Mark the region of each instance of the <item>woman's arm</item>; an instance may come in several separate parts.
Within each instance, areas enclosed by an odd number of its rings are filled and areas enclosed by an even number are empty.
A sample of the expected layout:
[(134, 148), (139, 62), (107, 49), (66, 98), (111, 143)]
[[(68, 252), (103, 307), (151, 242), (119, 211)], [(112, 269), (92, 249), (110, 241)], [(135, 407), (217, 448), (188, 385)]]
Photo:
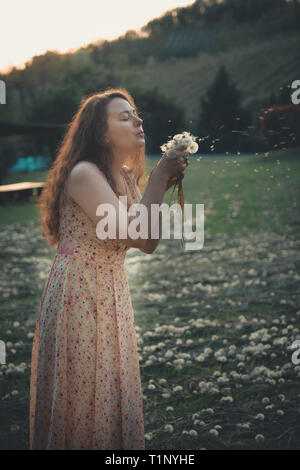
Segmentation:
[[(141, 251), (149, 254), (153, 253), (158, 245), (161, 238), (162, 233), (162, 222), (161, 213), (159, 213), (159, 239), (150, 239), (146, 240), (145, 246)], [(129, 170), (128, 173), (135, 188), (135, 190), (139, 202), (142, 203), (142, 199), (143, 197), (140, 192), (133, 173), (132, 170)], [(177, 179), (177, 174), (168, 180), (166, 187), (165, 192), (172, 186), (176, 183)], [(154, 194), (157, 194), (157, 189), (154, 182), (153, 190)], [(182, 180), (184, 177), (184, 169), (181, 173)], [(153, 171), (155, 167), (154, 167), (151, 173), (149, 178), (149, 182)], [(162, 195), (161, 201), (162, 203), (163, 197)], [(150, 194), (150, 198), (152, 197)], [(148, 223), (149, 225), (149, 220)]]
[[(127, 218), (120, 215), (119, 200), (110, 186), (105, 176), (96, 165), (90, 162), (79, 162), (72, 170), (69, 176), (66, 187), (68, 195), (82, 208), (96, 226), (101, 219), (96, 215), (97, 207), (102, 203), (110, 204), (115, 209), (115, 227), (116, 239), (127, 246), (137, 248), (146, 253), (152, 253), (154, 245), (156, 246), (159, 240), (154, 240), (151, 242), (157, 242), (153, 245), (149, 240), (141, 238), (135, 239), (130, 237), (128, 230), (131, 220), (136, 218), (136, 215), (129, 215), (125, 206), (123, 206), (127, 213)], [(160, 172), (156, 172), (151, 178), (140, 203), (144, 204), (147, 210), (148, 220), (148, 233), (151, 237), (151, 204), (161, 204), (167, 186), (168, 180), (167, 174)], [(126, 238), (119, 238), (120, 231), (126, 234)]]

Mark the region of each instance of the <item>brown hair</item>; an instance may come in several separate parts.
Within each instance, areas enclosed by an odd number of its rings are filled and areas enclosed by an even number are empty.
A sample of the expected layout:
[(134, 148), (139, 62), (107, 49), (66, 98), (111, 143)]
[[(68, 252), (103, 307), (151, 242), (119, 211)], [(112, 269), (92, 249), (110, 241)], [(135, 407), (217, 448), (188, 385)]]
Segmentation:
[[(104, 173), (113, 191), (119, 196), (111, 169), (111, 163), (114, 158), (110, 144), (106, 142), (105, 135), (107, 128), (107, 105), (114, 98), (119, 97), (128, 101), (138, 115), (138, 111), (131, 94), (123, 88), (109, 88), (102, 92), (93, 94), (81, 100), (79, 108), (73, 117), (59, 146), (56, 158), (49, 171), (47, 180), (38, 201), (38, 209), (41, 215), (40, 224), (43, 235), (47, 243), (51, 245), (57, 245), (59, 241), (59, 217), (60, 201), (66, 180), (71, 170), (78, 162), (83, 160), (93, 162)], [(139, 189), (143, 190), (148, 179), (145, 170), (145, 148), (142, 147), (124, 163), (133, 171)]]

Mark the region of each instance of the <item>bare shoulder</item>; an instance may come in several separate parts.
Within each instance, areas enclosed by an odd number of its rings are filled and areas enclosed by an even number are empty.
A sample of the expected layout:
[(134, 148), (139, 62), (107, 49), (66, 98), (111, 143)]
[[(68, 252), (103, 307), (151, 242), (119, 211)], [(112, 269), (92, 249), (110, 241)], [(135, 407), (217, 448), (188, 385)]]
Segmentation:
[(99, 169), (97, 165), (91, 162), (84, 160), (85, 161), (80, 161), (76, 164), (75, 164), (70, 173), (71, 176), (72, 174), (72, 178), (78, 176), (90, 174), (99, 174), (103, 175), (103, 172)]
[(78, 188), (80, 186), (85, 182), (93, 182), (95, 178), (105, 178), (105, 176), (101, 170), (94, 163), (87, 161), (81, 161), (76, 163), (72, 169), (67, 179), (66, 184), (66, 188), (65, 188), (67, 195), (73, 199)]

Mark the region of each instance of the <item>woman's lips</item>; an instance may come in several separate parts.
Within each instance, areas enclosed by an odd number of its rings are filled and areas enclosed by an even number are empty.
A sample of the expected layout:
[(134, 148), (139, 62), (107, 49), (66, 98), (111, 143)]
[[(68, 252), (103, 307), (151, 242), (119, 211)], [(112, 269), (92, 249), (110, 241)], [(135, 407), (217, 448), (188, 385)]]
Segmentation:
[(144, 132), (142, 131), (136, 134), (136, 135), (144, 137)]

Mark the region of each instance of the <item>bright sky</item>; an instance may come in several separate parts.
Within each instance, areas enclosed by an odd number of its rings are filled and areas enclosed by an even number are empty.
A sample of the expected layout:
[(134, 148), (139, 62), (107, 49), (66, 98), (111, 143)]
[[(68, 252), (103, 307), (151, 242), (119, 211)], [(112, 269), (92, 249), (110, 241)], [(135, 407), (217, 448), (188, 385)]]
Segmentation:
[(0, 70), (4, 70), (13, 65), (21, 66), (34, 55), (38, 55), (50, 50), (65, 52), (69, 50), (100, 39), (112, 39), (124, 34), (127, 30), (140, 28), (153, 18), (161, 16), (164, 12), (173, 8), (191, 5), (194, 1), (186, 0), (50, 0), (9, 0), (0, 2), (0, 15), (1, 19), (0, 32)]

